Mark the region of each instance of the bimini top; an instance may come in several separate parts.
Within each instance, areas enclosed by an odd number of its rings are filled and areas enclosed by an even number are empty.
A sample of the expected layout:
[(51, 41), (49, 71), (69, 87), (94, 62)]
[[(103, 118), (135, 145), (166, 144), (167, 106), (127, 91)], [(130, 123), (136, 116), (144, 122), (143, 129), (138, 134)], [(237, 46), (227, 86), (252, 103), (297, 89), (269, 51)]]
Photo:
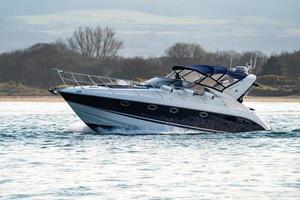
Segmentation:
[(211, 76), (215, 74), (226, 74), (236, 79), (238, 79), (240, 80), (246, 77), (248, 75), (242, 72), (237, 72), (230, 70), (225, 67), (221, 66), (217, 66), (201, 65), (185, 65), (183, 66), (173, 66), (173, 70), (190, 70), (195, 71), (203, 75), (207, 76)]

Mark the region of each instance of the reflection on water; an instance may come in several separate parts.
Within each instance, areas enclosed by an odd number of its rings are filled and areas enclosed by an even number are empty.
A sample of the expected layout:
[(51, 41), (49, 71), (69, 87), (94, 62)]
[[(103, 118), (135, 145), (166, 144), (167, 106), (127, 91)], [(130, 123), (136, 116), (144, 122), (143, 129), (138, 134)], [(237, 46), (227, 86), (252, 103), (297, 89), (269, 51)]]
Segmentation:
[(7, 102), (0, 102), (0, 198), (7, 199), (137, 199), (249, 199), (295, 199), (300, 196), (300, 103), (261, 103), (248, 103), (249, 106), (255, 108), (262, 117), (267, 120), (273, 130), (269, 132), (243, 133), (235, 134), (183, 134), (139, 135), (129, 136), (130, 132), (136, 133), (143, 130), (117, 130), (125, 135), (104, 134), (91, 132), (76, 116), (65, 103)]

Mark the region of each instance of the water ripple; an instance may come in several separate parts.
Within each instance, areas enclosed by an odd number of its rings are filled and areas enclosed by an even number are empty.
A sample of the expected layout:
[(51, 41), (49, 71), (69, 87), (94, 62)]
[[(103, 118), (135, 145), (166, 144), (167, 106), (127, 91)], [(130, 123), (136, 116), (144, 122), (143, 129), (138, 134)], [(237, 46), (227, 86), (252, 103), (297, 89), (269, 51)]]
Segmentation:
[(246, 133), (207, 134), (203, 133), (152, 133), (144, 134), (144, 130), (132, 130), (124, 129), (95, 132), (86, 127), (64, 103), (22, 103), (8, 102), (0, 104), (0, 115), (2, 119), (0, 126), (0, 199), (7, 199), (240, 199), (295, 199), (300, 196), (300, 142), (300, 103), (281, 103), (269, 105), (264, 103), (252, 105), (271, 125), (274, 130)]

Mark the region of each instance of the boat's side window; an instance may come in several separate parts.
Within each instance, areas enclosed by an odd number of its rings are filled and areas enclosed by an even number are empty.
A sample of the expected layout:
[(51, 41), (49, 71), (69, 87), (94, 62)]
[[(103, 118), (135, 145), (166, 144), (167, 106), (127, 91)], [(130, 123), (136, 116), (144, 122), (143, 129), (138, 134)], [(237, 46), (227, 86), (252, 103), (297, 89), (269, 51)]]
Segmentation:
[(157, 109), (157, 106), (152, 104), (147, 106), (148, 110), (149, 110), (153, 111)]
[(130, 102), (126, 101), (122, 101), (121, 100), (120, 105), (126, 107), (130, 106)]
[(178, 113), (179, 109), (178, 111), (178, 108), (170, 108), (169, 111), (174, 114), (177, 113)]
[(200, 112), (199, 115), (201, 118), (207, 118), (208, 116), (209, 115), (205, 112)]
[(238, 122), (237, 121), (238, 118), (234, 116), (227, 115), (223, 115), (223, 118), (226, 120), (234, 122)]

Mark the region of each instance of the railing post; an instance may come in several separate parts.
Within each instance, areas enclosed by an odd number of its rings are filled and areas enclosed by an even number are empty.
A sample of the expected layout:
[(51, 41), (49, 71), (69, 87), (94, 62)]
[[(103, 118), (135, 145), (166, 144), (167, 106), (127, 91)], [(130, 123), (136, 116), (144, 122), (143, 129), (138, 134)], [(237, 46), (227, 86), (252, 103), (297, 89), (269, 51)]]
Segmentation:
[(90, 76), (89, 74), (88, 76), (89, 78), (93, 84), (94, 85), (96, 85)]
[(77, 85), (78, 86), (80, 86), (73, 74), (74, 73), (70, 73), (72, 77)]
[(113, 84), (115, 83), (111, 80), (112, 79), (108, 77), (107, 79)]
[(65, 87), (66, 85), (65, 80), (64, 79), (60, 73), (62, 72), (59, 70), (57, 70), (57, 72), (59, 75), (59, 76), (61, 79), (64, 85)]

